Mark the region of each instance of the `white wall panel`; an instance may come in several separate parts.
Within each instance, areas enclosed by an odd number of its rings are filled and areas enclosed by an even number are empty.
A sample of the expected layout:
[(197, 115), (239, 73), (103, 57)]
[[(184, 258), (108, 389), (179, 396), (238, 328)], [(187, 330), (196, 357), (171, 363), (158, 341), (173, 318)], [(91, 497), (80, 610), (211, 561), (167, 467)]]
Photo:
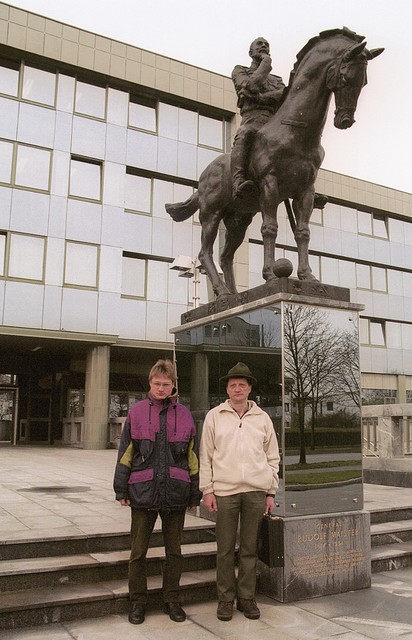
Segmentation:
[(49, 202), (50, 196), (44, 194), (21, 190), (13, 189), (10, 226), (11, 230), (40, 235), (47, 235), (48, 225)]
[(177, 175), (178, 157), (178, 145), (177, 141), (172, 140), (165, 138), (159, 137), (158, 142), (158, 148), (157, 171), (161, 173), (173, 175)]
[(131, 214), (125, 214), (123, 208), (116, 207), (112, 207), (108, 205), (103, 205), (102, 210), (102, 222), (101, 241), (103, 245), (107, 245), (119, 247), (123, 247), (124, 241), (124, 225), (126, 216)]
[(73, 121), (72, 144), (72, 153), (82, 156), (99, 159), (103, 159), (105, 155), (105, 147), (106, 127), (105, 123), (88, 118), (79, 116), (74, 116)]
[(63, 111), (73, 113), (74, 103), (75, 77), (58, 74), (58, 84), (57, 93), (56, 110)]
[(66, 152), (56, 150), (53, 152), (52, 165), (51, 193), (54, 195), (67, 197), (68, 193), (70, 164), (70, 154)]
[(98, 306), (98, 310), (97, 333), (118, 335), (120, 324), (120, 316), (119, 312), (120, 306), (120, 298), (118, 294), (102, 291), (99, 293)]
[(106, 161), (104, 167), (103, 196), (103, 202), (108, 205), (120, 207), (124, 207), (125, 187), (125, 169), (124, 165)]
[(120, 91), (112, 88), (107, 88), (107, 122), (122, 127), (127, 127), (128, 118), (129, 96), (127, 92)]
[(55, 131), (55, 125), (56, 113), (54, 110), (34, 105), (21, 103), (20, 108), (18, 126), (17, 139), (22, 142), (49, 148), (53, 147)]
[(69, 239), (100, 244), (101, 232), (102, 205), (78, 200), (68, 200), (67, 215), (66, 237)]
[(48, 234), (53, 237), (58, 237), (60, 238), (65, 237), (66, 229), (66, 216), (67, 202), (66, 198), (54, 195), (50, 196), (49, 217)]
[(125, 128), (112, 124), (108, 124), (106, 130), (106, 150), (105, 154), (106, 160), (117, 163), (126, 164), (127, 136), (127, 132)]
[(55, 330), (59, 330), (61, 325), (61, 311), (62, 289), (60, 286), (47, 286), (46, 284), (44, 291), (44, 296), (43, 319), (42, 326), (44, 329)]
[(100, 264), (99, 287), (100, 291), (116, 293), (118, 296), (121, 292), (122, 272), (122, 250), (119, 248), (106, 246), (102, 245), (100, 252)]
[(125, 214), (123, 226), (123, 247), (125, 251), (140, 253), (150, 254), (151, 250), (152, 234), (152, 225), (153, 219), (149, 216), (127, 213), (129, 214)]
[(195, 180), (197, 180), (197, 172), (196, 168), (197, 162), (197, 150), (196, 146), (184, 143), (179, 141), (178, 148), (178, 170), (177, 175), (180, 177)]
[(64, 268), (65, 244), (65, 239), (48, 237), (47, 241), (46, 258), (45, 283), (49, 285), (62, 286), (63, 282)]
[(44, 290), (44, 286), (40, 284), (33, 284), (8, 281), (6, 285), (4, 307), (4, 324), (9, 326), (22, 327), (41, 328), (42, 324)]
[[(141, 340), (146, 340), (146, 301), (121, 298), (117, 312), (119, 316), (119, 336), (122, 338)], [(151, 322), (153, 323), (153, 318), (151, 318)]]
[(129, 129), (127, 133), (127, 158), (126, 156), (127, 165), (138, 168), (142, 168), (155, 171), (157, 167), (157, 147), (158, 141), (157, 136), (142, 132)]
[(71, 148), (73, 117), (71, 114), (64, 112), (57, 111), (56, 116), (55, 131), (54, 144), (54, 149), (61, 151), (70, 152)]
[(160, 341), (166, 341), (168, 335), (167, 316), (167, 303), (153, 302), (147, 301), (147, 319), (146, 324), (147, 328), (145, 337), (147, 340)]
[(63, 288), (61, 329), (68, 331), (74, 331), (95, 333), (97, 326), (97, 309), (98, 293), (94, 291), (88, 291), (72, 288)]
[(172, 225), (174, 224), (171, 219), (169, 220), (162, 220), (158, 218), (152, 218), (152, 254), (161, 256), (172, 257)]

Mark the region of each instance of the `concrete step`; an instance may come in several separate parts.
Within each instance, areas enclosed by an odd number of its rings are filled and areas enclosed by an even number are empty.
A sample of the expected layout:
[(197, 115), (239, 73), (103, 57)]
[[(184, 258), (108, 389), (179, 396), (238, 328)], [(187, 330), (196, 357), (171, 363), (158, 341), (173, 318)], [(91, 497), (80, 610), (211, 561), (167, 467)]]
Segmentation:
[[(0, 583), (2, 592), (39, 588), (51, 588), (86, 583), (101, 582), (106, 580), (127, 579), (130, 550), (61, 556), (9, 560), (0, 562)], [(216, 542), (203, 542), (182, 545), (183, 563), (183, 571), (210, 569), (216, 567)], [(160, 575), (162, 564), (165, 558), (165, 547), (151, 547), (148, 551), (147, 575)]]
[[(130, 549), (130, 533), (114, 533), (72, 536), (59, 536), (47, 538), (35, 538), (29, 539), (25, 538), (11, 541), (6, 540), (0, 542), (0, 560), (9, 560), (21, 558), (32, 558), (58, 556), (121, 550)], [(194, 526), (185, 526), (182, 537), (182, 544), (215, 540), (215, 523), (199, 519), (199, 523)], [(158, 546), (163, 544), (162, 531), (154, 529), (150, 542), (150, 546)]]
[(371, 524), (375, 524), (387, 522), (392, 522), (402, 520), (412, 520), (412, 507), (394, 507), (389, 509), (386, 507), (378, 510), (374, 509), (370, 514)]
[(412, 566), (412, 542), (400, 542), (395, 544), (383, 545), (372, 547), (371, 554), (371, 569), (372, 573), (394, 570)]
[(372, 547), (383, 545), (388, 545), (412, 541), (412, 520), (399, 520), (392, 522), (385, 522), (371, 525), (371, 543)]
[[(128, 589), (127, 580), (110, 580), (96, 583), (76, 585), (68, 585), (51, 588), (33, 589), (9, 592), (1, 595), (0, 604), (0, 629), (12, 629), (35, 626), (78, 619), (91, 618), (123, 613), (128, 612)], [(182, 574), (181, 583), (182, 603), (189, 603), (216, 599), (215, 569), (186, 572)], [(148, 580), (148, 609), (162, 608), (162, 576), (150, 576)]]

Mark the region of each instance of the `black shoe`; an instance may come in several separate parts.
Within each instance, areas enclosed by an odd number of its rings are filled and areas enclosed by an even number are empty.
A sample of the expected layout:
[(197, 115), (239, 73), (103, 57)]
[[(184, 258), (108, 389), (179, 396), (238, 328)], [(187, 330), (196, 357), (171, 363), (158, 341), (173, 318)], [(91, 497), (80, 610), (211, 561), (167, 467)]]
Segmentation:
[(220, 601), (218, 602), (217, 613), (217, 618), (222, 621), (229, 621), (232, 619), (233, 613), (233, 601)]
[(245, 617), (249, 619), (259, 619), (260, 615), (260, 611), (258, 607), (255, 599), (245, 599), (237, 598), (237, 609), (242, 612), (243, 612)]
[(175, 602), (168, 602), (164, 604), (164, 612), (169, 615), (170, 619), (175, 622), (182, 622), (186, 620), (186, 615), (179, 603)]
[(145, 606), (141, 603), (132, 603), (129, 613), (128, 619), (131, 624), (140, 624), (144, 622), (145, 618)]

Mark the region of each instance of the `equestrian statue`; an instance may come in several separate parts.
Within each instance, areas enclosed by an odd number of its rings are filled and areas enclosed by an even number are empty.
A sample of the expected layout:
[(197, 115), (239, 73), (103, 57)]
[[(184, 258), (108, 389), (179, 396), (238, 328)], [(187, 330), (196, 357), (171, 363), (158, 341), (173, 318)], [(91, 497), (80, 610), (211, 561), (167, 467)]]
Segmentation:
[[(262, 217), (261, 231), (264, 250), (263, 278), (266, 282), (276, 277), (275, 247), (278, 229), (277, 208), (284, 201), (296, 242), (298, 257), (297, 275), (300, 280), (316, 280), (309, 265), (308, 251), (310, 234), (309, 222), (314, 206), (323, 207), (322, 196), (315, 195), (315, 181), (324, 157), (321, 139), (332, 94), (335, 98), (334, 126), (341, 130), (353, 126), (358, 97), (367, 80), (366, 70), (368, 62), (382, 53), (383, 48), (368, 50), (363, 37), (345, 27), (324, 31), (311, 39), (299, 53), (286, 88), (280, 77), (271, 74), (271, 61), (268, 42), (263, 38), (257, 38), (251, 45), (249, 53), (252, 59), (251, 67), (236, 66), (232, 74), (242, 121), (235, 137), (232, 154), (221, 154), (207, 166), (200, 176), (197, 191), (185, 202), (164, 205), (175, 222), (186, 220), (198, 210), (202, 229), (199, 261), (211, 281), (215, 295), (219, 297), (236, 292), (233, 264), (234, 255), (244, 239), (248, 227), (256, 213), (260, 210)], [(213, 257), (213, 246), (222, 220), (226, 228), (225, 244), (220, 257), (223, 279), (219, 275)]]

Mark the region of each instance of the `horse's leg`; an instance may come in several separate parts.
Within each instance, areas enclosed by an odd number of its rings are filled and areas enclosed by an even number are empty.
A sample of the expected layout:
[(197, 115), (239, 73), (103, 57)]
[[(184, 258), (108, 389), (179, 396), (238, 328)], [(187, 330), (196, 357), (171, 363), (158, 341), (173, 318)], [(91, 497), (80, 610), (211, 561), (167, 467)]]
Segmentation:
[(221, 254), (220, 263), (223, 271), (225, 282), (232, 293), (237, 293), (233, 266), (235, 253), (242, 243), (245, 237), (247, 229), (252, 220), (254, 214), (229, 214), (226, 216), (225, 223), (226, 227), (225, 244)]
[(261, 182), (259, 187), (260, 191), (260, 205), (262, 216), (262, 222), (261, 231), (264, 249), (264, 262), (262, 272), (262, 276), (266, 281), (275, 278), (273, 270), (275, 259), (275, 246), (278, 230), (277, 214), (278, 202), (278, 192), (276, 178), (269, 175)]
[(202, 226), (201, 239), (201, 247), (198, 258), (201, 263), (208, 276), (213, 288), (214, 293), (218, 296), (231, 293), (228, 288), (220, 277), (215, 265), (213, 257), (213, 246), (216, 239), (220, 221), (222, 217), (221, 211), (211, 212), (207, 209), (201, 209), (199, 218)]
[(298, 266), (297, 275), (300, 280), (316, 280), (309, 265), (309, 260), (308, 251), (310, 236), (309, 221), (312, 213), (314, 200), (314, 188), (311, 188), (300, 198), (292, 202), (293, 209), (296, 221), (296, 227), (294, 233), (298, 254)]

